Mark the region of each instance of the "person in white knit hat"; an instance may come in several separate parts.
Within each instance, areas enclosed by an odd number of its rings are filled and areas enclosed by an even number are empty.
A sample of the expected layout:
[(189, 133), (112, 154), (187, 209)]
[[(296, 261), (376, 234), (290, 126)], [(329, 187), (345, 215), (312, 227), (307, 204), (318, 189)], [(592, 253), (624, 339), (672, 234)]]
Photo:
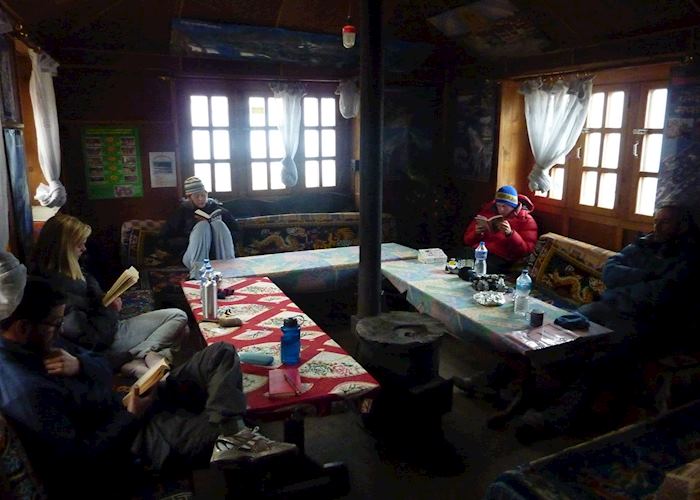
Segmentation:
[[(167, 221), (160, 233), (160, 246), (171, 254), (181, 256), (182, 263), (191, 271), (191, 276), (196, 277), (197, 270), (205, 258), (226, 259), (233, 259), (235, 255), (232, 231), (235, 226), (235, 220), (227, 209), (219, 201), (208, 197), (208, 193), (202, 181), (197, 177), (192, 176), (186, 179), (184, 183), (184, 191), (185, 197), (179, 207)], [(203, 211), (208, 217), (200, 215)]]
[(0, 321), (10, 316), (21, 300), (25, 286), (27, 273), (26, 268), (14, 255), (8, 252), (0, 251)]

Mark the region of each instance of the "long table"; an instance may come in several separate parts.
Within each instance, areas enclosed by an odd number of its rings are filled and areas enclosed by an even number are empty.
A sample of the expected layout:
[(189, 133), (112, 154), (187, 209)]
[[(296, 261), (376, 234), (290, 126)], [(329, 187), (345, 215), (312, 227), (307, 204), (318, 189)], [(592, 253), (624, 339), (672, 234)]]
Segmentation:
[[(359, 261), (359, 246), (354, 246), (341, 247), (241, 257), (230, 260), (213, 260), (212, 265), (215, 271), (221, 271), (223, 278), (235, 278), (257, 276), (267, 276), (285, 290), (302, 292), (315, 291), (332, 291), (352, 282), (358, 271)], [(381, 248), (381, 258), (383, 262), (417, 258), (417, 250), (395, 243), (382, 243)]]

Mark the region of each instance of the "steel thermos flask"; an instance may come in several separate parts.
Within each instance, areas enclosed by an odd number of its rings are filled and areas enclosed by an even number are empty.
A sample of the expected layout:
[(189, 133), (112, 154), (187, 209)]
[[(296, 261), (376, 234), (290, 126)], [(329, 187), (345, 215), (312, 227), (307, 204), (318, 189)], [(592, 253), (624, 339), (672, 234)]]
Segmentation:
[(202, 288), (202, 311), (205, 320), (211, 320), (216, 321), (217, 319), (218, 308), (217, 297), (217, 281), (213, 279), (208, 279), (201, 284)]

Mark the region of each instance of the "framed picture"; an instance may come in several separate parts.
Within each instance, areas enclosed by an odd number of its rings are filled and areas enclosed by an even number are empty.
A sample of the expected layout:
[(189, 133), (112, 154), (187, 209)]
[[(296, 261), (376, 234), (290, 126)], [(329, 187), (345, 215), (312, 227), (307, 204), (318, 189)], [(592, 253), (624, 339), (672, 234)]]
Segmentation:
[(0, 119), (4, 125), (14, 125), (22, 122), (21, 111), (18, 95), (15, 67), (15, 57), (14, 46), (10, 39), (6, 36), (0, 36), (0, 73), (4, 76), (0, 80), (0, 100), (1, 110)]
[(464, 179), (485, 182), (489, 180), (491, 173), (495, 143), (496, 127), (497, 91), (496, 84), (484, 80), (469, 88), (457, 90), (455, 108), (455, 121), (453, 143), (453, 163), (456, 177)]

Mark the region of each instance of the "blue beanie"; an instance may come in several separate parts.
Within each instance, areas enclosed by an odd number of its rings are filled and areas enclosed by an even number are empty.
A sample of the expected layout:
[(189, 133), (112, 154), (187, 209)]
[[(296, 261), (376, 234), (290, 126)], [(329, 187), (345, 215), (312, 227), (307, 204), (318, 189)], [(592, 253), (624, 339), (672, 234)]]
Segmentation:
[(518, 198), (518, 194), (515, 188), (511, 186), (507, 185), (502, 187), (496, 192), (495, 199), (495, 203), (502, 203), (507, 205), (513, 208), (517, 207), (519, 203)]

